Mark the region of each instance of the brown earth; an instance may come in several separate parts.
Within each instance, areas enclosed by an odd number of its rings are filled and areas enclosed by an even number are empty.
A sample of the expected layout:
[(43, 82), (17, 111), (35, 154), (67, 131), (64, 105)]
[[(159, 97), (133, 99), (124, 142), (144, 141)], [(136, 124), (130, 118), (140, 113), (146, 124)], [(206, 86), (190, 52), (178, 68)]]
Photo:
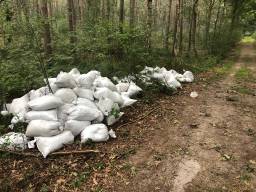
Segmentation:
[[(252, 44), (242, 44), (240, 54), (232, 68), (221, 78), (216, 78), (217, 73), (211, 72), (197, 76), (197, 82), (185, 86), (180, 92), (173, 96), (159, 95), (153, 99), (143, 99), (134, 106), (126, 110), (126, 114), (121, 122), (113, 127), (116, 131), (118, 138), (104, 144), (92, 144), (83, 146), (75, 145), (66, 147), (65, 150), (78, 149), (98, 149), (101, 153), (82, 155), (69, 155), (58, 157), (51, 156), (46, 159), (13, 155), (2, 155), (0, 165), (0, 191), (89, 191), (146, 192), (156, 191), (165, 192), (256, 192), (256, 186), (256, 75), (252, 74), (256, 72), (256, 52)], [(250, 70), (250, 76), (245, 78), (239, 78), (237, 74), (243, 68)], [(192, 91), (197, 91), (199, 95), (196, 99), (189, 96)]]

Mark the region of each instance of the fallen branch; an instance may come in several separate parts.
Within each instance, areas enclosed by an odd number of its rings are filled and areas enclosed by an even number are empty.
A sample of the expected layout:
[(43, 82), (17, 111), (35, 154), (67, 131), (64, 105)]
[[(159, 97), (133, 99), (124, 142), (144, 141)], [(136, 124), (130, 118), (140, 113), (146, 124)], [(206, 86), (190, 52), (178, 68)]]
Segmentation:
[(125, 126), (128, 125), (135, 123), (144, 119), (157, 110), (161, 108), (159, 107), (157, 107), (153, 109), (143, 116), (136, 119), (134, 121), (130, 121), (121, 125), (118, 127), (117, 128), (117, 129)]
[(55, 152), (48, 155), (51, 156), (64, 155), (77, 154), (81, 154), (94, 153), (98, 153), (101, 151), (97, 150), (85, 150), (81, 151), (65, 151)]
[(15, 155), (23, 156), (38, 157), (39, 157), (40, 154), (36, 154), (21, 152), (16, 151), (6, 150), (0, 149), (0, 152), (3, 153), (7, 153)]
[[(94, 153), (98, 153), (101, 151), (95, 150), (85, 150), (81, 151), (67, 151), (55, 152), (48, 155), (51, 156), (66, 155), (77, 154), (81, 154)], [(39, 153), (35, 154), (31, 153), (27, 153), (23, 152), (13, 151), (0, 149), (0, 152), (3, 153), (7, 153), (15, 155), (24, 156), (35, 157), (39, 157), (42, 155)]]

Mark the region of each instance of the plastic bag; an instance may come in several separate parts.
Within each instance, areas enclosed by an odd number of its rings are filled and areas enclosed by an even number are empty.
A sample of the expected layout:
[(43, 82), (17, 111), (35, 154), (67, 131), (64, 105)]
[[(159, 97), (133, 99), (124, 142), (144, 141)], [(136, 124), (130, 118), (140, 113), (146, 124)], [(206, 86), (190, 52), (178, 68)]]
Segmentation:
[(28, 107), (29, 97), (27, 93), (25, 96), (24, 94), (24, 96), (13, 100), (10, 106), (9, 112), (13, 114), (14, 115), (18, 115), (16, 114), (22, 115), (24, 116), (27, 112), (28, 111)]
[(98, 108), (94, 102), (88, 99), (82, 98), (78, 98), (76, 104), (79, 105), (83, 105), (89, 107), (89, 108), (98, 109)]
[(108, 130), (106, 126), (107, 125), (101, 124), (94, 124), (85, 128), (81, 133), (81, 143), (84, 143), (90, 140), (92, 140), (94, 142), (103, 142), (108, 140), (109, 139), (109, 135)]
[(31, 137), (36, 137), (40, 136), (47, 137), (53, 136), (59, 134), (62, 130), (61, 131), (61, 126), (60, 122), (54, 121), (37, 120), (33, 120), (28, 124), (26, 132), (26, 136)]
[(93, 91), (89, 89), (77, 88), (79, 87), (75, 88), (74, 87), (74, 91), (77, 95), (79, 97), (88, 99), (92, 101), (94, 100), (93, 93)]
[(76, 105), (73, 104), (65, 104), (63, 105), (58, 108), (57, 109), (57, 113), (58, 119), (63, 125), (64, 123), (67, 119), (68, 115), (68, 111), (73, 107)]
[(51, 153), (57, 150), (62, 148), (64, 145), (71, 144), (74, 142), (74, 138), (73, 134), (69, 131), (65, 131), (60, 134), (52, 137), (36, 137), (36, 144), (38, 149), (42, 154), (45, 159), (50, 153)]
[(100, 98), (99, 102), (97, 104), (98, 107), (103, 114), (107, 116), (111, 111), (114, 105), (114, 103), (111, 99), (105, 98)]
[(57, 77), (55, 84), (60, 88), (71, 88), (71, 89), (77, 86), (76, 83), (76, 82), (73, 76), (65, 72), (60, 72)]
[(42, 120), (53, 121), (57, 121), (58, 119), (57, 114), (57, 110), (49, 110), (47, 111), (30, 111), (26, 113), (25, 118), (25, 119), (30, 121), (33, 120)]
[(122, 98), (123, 98), (124, 102), (122, 106), (123, 107), (127, 107), (133, 105), (136, 101), (137, 103), (137, 100), (129, 98), (127, 92), (126, 94), (125, 92), (121, 94)]
[(95, 92), (94, 91), (94, 96), (96, 99), (105, 98), (111, 99), (114, 103), (119, 103), (117, 104), (122, 105), (124, 101), (123, 101), (122, 97), (119, 93), (111, 91), (110, 89), (103, 87), (105, 88), (97, 88)]
[(22, 133), (18, 133), (10, 132), (0, 137), (0, 148), (4, 148), (10, 150), (23, 150), (27, 148), (27, 143), (28, 143), (26, 135)]
[(183, 75), (183, 76), (186, 80), (186, 82), (193, 82), (194, 80), (194, 76), (192, 72), (188, 71), (186, 71)]
[(100, 115), (101, 112), (97, 109), (92, 108), (82, 105), (78, 105), (73, 107), (68, 111), (68, 120), (72, 120), (87, 121), (91, 121), (97, 119)]
[(71, 131), (74, 136), (76, 136), (80, 134), (82, 130), (86, 128), (87, 126), (91, 125), (91, 122), (89, 121), (82, 121), (70, 120), (66, 122), (65, 125), (64, 130), (68, 130)]
[(111, 90), (112, 91), (117, 91), (117, 88), (116, 87), (109, 78), (105, 77), (98, 77), (98, 79), (97, 77), (93, 83), (94, 86), (97, 87), (105, 87)]
[(73, 90), (68, 88), (61, 88), (63, 89), (59, 89), (54, 95), (58, 97), (65, 103), (71, 103), (75, 101), (76, 101), (77, 97)]
[(100, 76), (100, 72), (96, 71), (91, 71), (86, 74), (83, 74), (79, 76), (77, 80), (80, 87), (87, 88), (85, 89), (90, 89), (92, 86), (95, 79)]
[(117, 90), (119, 93), (126, 92), (127, 92), (130, 85), (130, 83), (125, 83), (121, 82), (116, 85)]
[(133, 82), (131, 82), (127, 92), (129, 97), (135, 96), (136, 95), (143, 90), (139, 87)]
[(33, 100), (28, 103), (28, 106), (33, 110), (39, 111), (43, 111), (53, 109), (58, 107), (62, 105), (63, 103), (61, 99), (55, 96), (51, 95), (46, 95), (48, 96), (43, 96)]

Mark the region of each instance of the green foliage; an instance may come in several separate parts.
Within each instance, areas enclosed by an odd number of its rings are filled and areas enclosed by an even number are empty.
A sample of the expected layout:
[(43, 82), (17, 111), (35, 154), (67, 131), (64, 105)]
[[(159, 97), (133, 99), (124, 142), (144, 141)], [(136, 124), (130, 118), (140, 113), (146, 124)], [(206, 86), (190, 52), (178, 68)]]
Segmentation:
[(237, 80), (242, 81), (248, 81), (253, 82), (255, 79), (253, 76), (252, 72), (249, 68), (245, 67), (241, 67), (236, 73), (235, 76)]

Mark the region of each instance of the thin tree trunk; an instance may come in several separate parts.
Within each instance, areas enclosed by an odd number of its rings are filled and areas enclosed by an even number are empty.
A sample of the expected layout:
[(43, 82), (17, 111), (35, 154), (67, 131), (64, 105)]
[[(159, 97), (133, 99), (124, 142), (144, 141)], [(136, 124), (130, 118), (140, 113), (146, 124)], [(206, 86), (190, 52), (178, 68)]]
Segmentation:
[(134, 28), (135, 18), (135, 2), (136, 4), (135, 0), (130, 0), (130, 29), (133, 29)]
[(119, 29), (120, 33), (123, 33), (124, 17), (124, 0), (120, 0), (120, 5), (119, 20)]
[(43, 37), (44, 41), (44, 47), (45, 53), (47, 57), (51, 57), (50, 56), (52, 53), (51, 38), (50, 25), (48, 17), (49, 17), (48, 14), (48, 1), (46, 0), (42, 0), (42, 10), (43, 20), (44, 36), (43, 34), (44, 38)]
[(180, 9), (179, 14), (180, 21), (179, 23), (180, 25), (179, 28), (180, 26), (179, 31), (180, 29), (179, 34), (179, 55), (182, 55), (183, 47), (183, 0), (179, 0), (179, 11)]
[(173, 37), (173, 41), (172, 52), (171, 54), (173, 57), (176, 56), (176, 52), (177, 38), (178, 25), (179, 15), (179, 6), (180, 5), (176, 4), (176, 8), (175, 19), (174, 26)]
[(76, 23), (76, 19), (74, 7), (74, 3), (73, 0), (69, 0), (67, 1), (68, 11), (68, 18), (69, 26), (69, 30), (71, 34), (70, 35), (70, 43), (72, 43), (72, 44), (76, 42), (75, 31), (76, 31), (75, 29)]
[(194, 0), (193, 10), (192, 25), (192, 35), (191, 42), (193, 51), (196, 56), (197, 56), (196, 43), (196, 39), (197, 23), (197, 13), (198, 1), (200, 0)]
[(150, 51), (152, 45), (150, 44), (152, 44), (151, 40), (152, 28), (152, 0), (147, 0), (147, 12), (148, 10), (147, 17), (147, 32), (146, 41), (147, 39), (146, 46), (149, 51)]
[(165, 36), (165, 47), (167, 51), (169, 48), (169, 36), (170, 32), (171, 18), (172, 0), (169, 0), (168, 12), (167, 21)]

